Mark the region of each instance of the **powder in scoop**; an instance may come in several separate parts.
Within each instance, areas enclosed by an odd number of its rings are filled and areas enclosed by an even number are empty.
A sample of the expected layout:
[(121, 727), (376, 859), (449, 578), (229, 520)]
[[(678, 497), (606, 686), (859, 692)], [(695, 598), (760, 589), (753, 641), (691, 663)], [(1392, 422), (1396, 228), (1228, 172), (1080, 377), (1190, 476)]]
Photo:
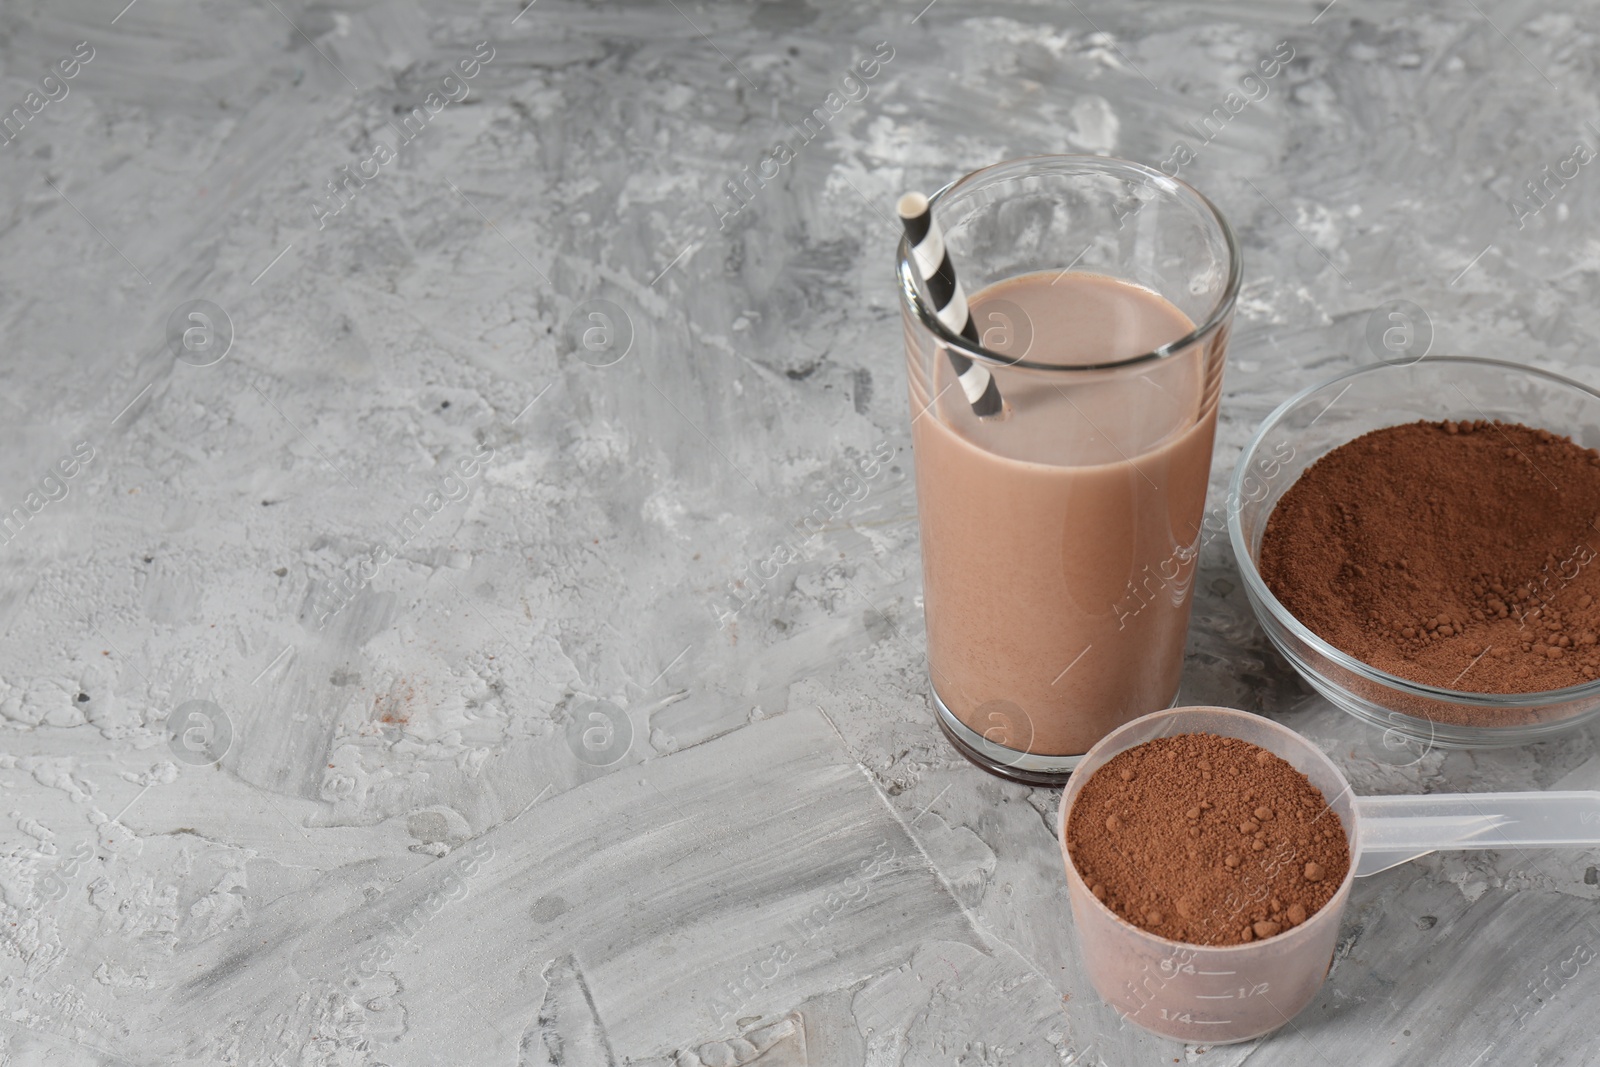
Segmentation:
[(1342, 823), (1315, 785), (1281, 758), (1242, 739), (1197, 733), (1155, 739), (1118, 754), (1092, 774), (1072, 805), (1066, 833), (1067, 849), (1075, 868), (1093, 894), (1124, 920), (1161, 937), (1199, 945), (1231, 945), (1270, 937), (1303, 923), (1333, 897), (1350, 866), (1350, 852)]
[(1590, 566), (1600, 542), (1600, 454), (1545, 430), (1482, 420), (1413, 423), (1374, 430), (1322, 456), (1286, 491), (1267, 520), (1258, 566), (1265, 582), (1290, 613), (1329, 643), (1372, 666), (1402, 678), (1443, 688), (1482, 693), (1536, 692), (1584, 684), (1600, 676), (1600, 568)]

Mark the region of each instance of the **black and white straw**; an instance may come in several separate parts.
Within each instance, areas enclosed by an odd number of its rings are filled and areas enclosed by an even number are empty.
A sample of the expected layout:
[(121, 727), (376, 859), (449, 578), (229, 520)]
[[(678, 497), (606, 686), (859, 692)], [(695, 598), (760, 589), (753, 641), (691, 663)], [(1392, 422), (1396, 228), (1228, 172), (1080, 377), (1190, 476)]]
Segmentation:
[[(979, 335), (938, 226), (932, 216), (928, 199), (923, 194), (912, 192), (900, 197), (897, 207), (911, 250), (912, 261), (925, 284), (937, 318), (948, 329), (977, 345)], [(981, 417), (997, 415), (1002, 411), (1003, 402), (993, 376), (989, 371), (953, 349), (946, 350), (959, 383), (975, 414)]]

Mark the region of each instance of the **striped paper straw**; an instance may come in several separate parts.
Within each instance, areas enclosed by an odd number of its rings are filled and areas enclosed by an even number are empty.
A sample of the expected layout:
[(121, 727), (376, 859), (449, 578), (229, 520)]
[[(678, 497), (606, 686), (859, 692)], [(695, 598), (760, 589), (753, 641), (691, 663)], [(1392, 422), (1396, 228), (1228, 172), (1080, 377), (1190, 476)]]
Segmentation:
[[(937, 317), (946, 328), (977, 345), (979, 336), (940, 231), (931, 214), (929, 201), (923, 194), (912, 192), (901, 197), (896, 206), (912, 251), (912, 260), (926, 286)], [(953, 349), (947, 349), (948, 357), (963, 391), (975, 414), (981, 417), (997, 415), (1002, 411), (1003, 401), (990, 371)]]

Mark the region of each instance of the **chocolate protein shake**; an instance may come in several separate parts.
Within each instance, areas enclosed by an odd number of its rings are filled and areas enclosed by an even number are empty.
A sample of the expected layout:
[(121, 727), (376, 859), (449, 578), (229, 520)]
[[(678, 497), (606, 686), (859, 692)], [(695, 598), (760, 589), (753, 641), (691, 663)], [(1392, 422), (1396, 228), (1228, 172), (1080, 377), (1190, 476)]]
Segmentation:
[(1013, 277), (978, 291), (969, 301), (984, 347), (1005, 357), (1043, 366), (995, 367), (995, 379), (1008, 407), (1005, 417), (979, 419), (967, 403), (947, 361), (939, 361), (932, 386), (915, 369), (910, 376), (918, 505), (921, 517), (929, 662), (935, 693), (956, 718), (989, 741), (1035, 754), (1078, 755), (1118, 724), (1170, 705), (1176, 696), (1214, 431), (1222, 362), (1210, 349), (1226, 342), (1221, 335), (1131, 368), (1091, 369), (1139, 356), (1190, 335), (1193, 321), (1164, 298), (1138, 285), (1091, 273), (1048, 271)]

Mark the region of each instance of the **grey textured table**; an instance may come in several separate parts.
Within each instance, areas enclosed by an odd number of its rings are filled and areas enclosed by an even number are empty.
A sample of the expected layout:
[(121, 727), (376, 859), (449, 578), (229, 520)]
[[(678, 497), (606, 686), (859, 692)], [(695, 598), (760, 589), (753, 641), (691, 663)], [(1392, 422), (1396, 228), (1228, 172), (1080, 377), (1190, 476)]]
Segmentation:
[[(1375, 357), (1374, 342), (1519, 359), (1599, 384), (1595, 58), (1600, 19), (1592, 5), (1440, 0), (1403, 11), (1381, 3), (754, 3), (349, 3), (72, 0), (11, 6), (3, 15), (1, 504), (0, 783), (8, 796), (0, 839), (0, 1064), (887, 1065), (1597, 1063), (1600, 928), (1595, 853), (1436, 855), (1358, 883), (1325, 991), (1294, 1023), (1256, 1044), (1188, 1048), (1121, 1027), (1082, 977), (1053, 832), (1057, 794), (1003, 783), (963, 763), (939, 736), (924, 693), (918, 554), (899, 322), (890, 277), (893, 197), (1007, 156), (1075, 150), (1173, 163), (1232, 218), (1248, 255), (1212, 481), (1212, 503), (1250, 429), (1291, 390)], [(1600, 785), (1595, 733), (1493, 753), (1406, 752), (1309, 696), (1254, 626), (1226, 543), (1204, 546), (1183, 699), (1270, 712), (1318, 739), (1365, 792)], [(1268, 80), (1243, 79), (1285, 46), (1295, 58)]]

